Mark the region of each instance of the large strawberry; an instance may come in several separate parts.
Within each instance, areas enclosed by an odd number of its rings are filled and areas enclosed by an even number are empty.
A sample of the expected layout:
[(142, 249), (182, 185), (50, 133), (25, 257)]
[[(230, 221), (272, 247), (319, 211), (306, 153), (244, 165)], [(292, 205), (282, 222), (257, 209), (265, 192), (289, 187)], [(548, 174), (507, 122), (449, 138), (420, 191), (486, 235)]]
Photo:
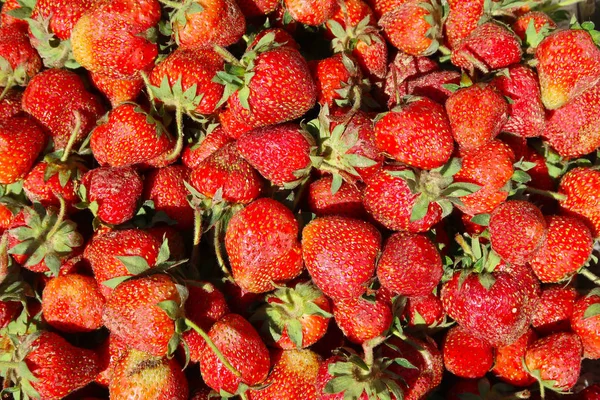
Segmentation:
[(301, 23), (314, 26), (321, 25), (331, 18), (338, 9), (339, 5), (335, 0), (284, 0), (286, 11), (291, 15), (293, 19)]
[(173, 165), (162, 168), (149, 171), (145, 177), (144, 184), (143, 199), (152, 201), (154, 205), (154, 209), (159, 212), (162, 211), (170, 218), (177, 222), (177, 226), (181, 229), (186, 230), (192, 228), (194, 223), (194, 213), (187, 200), (188, 191), (184, 184), (189, 178), (190, 170), (183, 165)]
[(305, 264), (315, 284), (328, 296), (335, 300), (360, 296), (366, 289), (365, 285), (373, 276), (375, 269), (375, 262), (381, 247), (381, 234), (369, 223), (345, 217), (335, 216), (316, 218), (308, 224), (302, 231), (302, 253)]
[(594, 289), (585, 296), (581, 297), (575, 302), (571, 319), (571, 328), (581, 339), (584, 351), (584, 357), (592, 359), (600, 359), (600, 340), (597, 333), (600, 326), (600, 312), (598, 311), (600, 307), (600, 295), (597, 289)]
[(447, 333), (442, 344), (442, 350), (444, 361), (444, 365), (447, 370), (457, 376), (465, 378), (481, 378), (491, 369), (494, 362), (493, 348), (487, 342), (476, 337), (471, 334), (459, 325), (451, 328)]
[(578, 296), (577, 292), (573, 287), (553, 286), (549, 286), (542, 291), (539, 302), (532, 316), (532, 325), (536, 331), (545, 334), (561, 331), (568, 331), (571, 325), (570, 320), (573, 313), (575, 302)]
[(513, 343), (509, 345), (497, 347), (495, 351), (495, 359), (493, 373), (500, 379), (511, 385), (522, 387), (528, 386), (534, 383), (535, 379), (523, 368), (523, 361), (527, 347), (539, 337), (532, 329), (528, 329), (527, 332)]
[(0, 28), (0, 86), (6, 89), (16, 85), (25, 86), (29, 80), (40, 71), (42, 64), (40, 57), (32, 47), (26, 33), (15, 27), (8, 26)]
[(597, 238), (600, 233), (600, 204), (597, 199), (598, 188), (600, 188), (600, 172), (594, 169), (581, 167), (573, 169), (564, 175), (560, 182), (558, 192), (566, 196), (566, 198), (561, 198), (559, 203), (562, 213), (574, 216), (584, 221), (591, 230), (593, 238)]
[(373, 301), (359, 297), (336, 300), (333, 304), (333, 313), (337, 324), (348, 340), (354, 343), (362, 344), (377, 337), (383, 336), (385, 332), (389, 329), (393, 319), (392, 312), (388, 303), (381, 297), (377, 298)]
[(244, 291), (256, 293), (267, 292), (275, 289), (274, 284), (281, 284), (298, 276), (302, 272), (303, 267), (300, 243), (297, 238), (299, 229), (298, 224), (290, 210), (275, 200), (264, 198), (255, 201), (232, 217), (227, 228), (225, 243), (231, 266), (234, 280)]
[(36, 159), (44, 148), (47, 140), (44, 133), (35, 122), (30, 119), (23, 117), (15, 116), (6, 120), (0, 122), (0, 184), (11, 184), (24, 177), (32, 168)]

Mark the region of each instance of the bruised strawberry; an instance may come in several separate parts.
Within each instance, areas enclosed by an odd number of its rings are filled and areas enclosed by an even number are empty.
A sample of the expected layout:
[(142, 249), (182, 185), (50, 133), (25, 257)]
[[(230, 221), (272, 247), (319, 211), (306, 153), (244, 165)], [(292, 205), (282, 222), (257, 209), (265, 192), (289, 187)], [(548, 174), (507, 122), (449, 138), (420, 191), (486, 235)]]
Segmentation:
[[(324, 293), (335, 301), (360, 296), (366, 289), (365, 285), (375, 272), (375, 262), (381, 247), (381, 234), (369, 223), (345, 217), (335, 216), (328, 216), (312, 220), (302, 231), (302, 255), (307, 268), (314, 282)], [(348, 246), (347, 240), (351, 240), (352, 245)]]
[(144, 82), (142, 78), (138, 76), (131, 78), (115, 78), (98, 73), (90, 72), (90, 78), (93, 84), (110, 102), (113, 108), (126, 101), (135, 101), (141, 92), (144, 86)]
[(144, 184), (143, 199), (153, 201), (155, 210), (164, 212), (170, 218), (177, 222), (179, 228), (184, 230), (191, 229), (194, 223), (194, 213), (187, 200), (188, 191), (184, 184), (189, 178), (190, 171), (184, 165), (174, 165), (163, 168), (152, 170), (146, 174)]
[(0, 184), (11, 184), (24, 177), (32, 168), (36, 159), (44, 148), (46, 143), (46, 136), (42, 130), (30, 119), (18, 116), (15, 116), (0, 122)]
[(104, 386), (108, 387), (110, 382), (112, 379), (113, 371), (117, 363), (123, 358), (128, 355), (129, 350), (125, 343), (113, 335), (109, 335), (107, 339), (96, 349), (96, 353), (98, 354), (100, 363), (100, 371), (95, 381)]
[(573, 307), (573, 312), (571, 318), (571, 328), (578, 335), (582, 342), (584, 351), (584, 357), (591, 359), (600, 359), (600, 339), (597, 333), (600, 326), (600, 315), (597, 311), (600, 303), (600, 296), (597, 290), (593, 290), (587, 295), (580, 298), (576, 301)]
[(391, 108), (396, 105), (404, 96), (409, 94), (409, 90), (408, 86), (409, 82), (420, 77), (432, 72), (439, 70), (439, 65), (427, 57), (422, 56), (418, 57), (412, 56), (399, 51), (389, 66), (384, 89), (386, 95), (389, 96), (388, 107)]
[(523, 361), (527, 347), (533, 343), (537, 339), (537, 335), (532, 329), (528, 329), (527, 332), (513, 343), (509, 345), (498, 347), (495, 351), (495, 359), (493, 373), (500, 379), (508, 384), (520, 387), (525, 387), (535, 383), (535, 379), (523, 367)]
[(0, 101), (0, 122), (22, 113), (22, 104), (21, 106), (23, 92), (18, 91), (13, 89), (9, 89), (4, 96)]
[(460, 326), (455, 326), (448, 331), (444, 339), (442, 346), (442, 350), (444, 361), (444, 365), (447, 370), (457, 376), (465, 378), (482, 378), (491, 369), (494, 363), (493, 348), (486, 342), (472, 335)]
[(560, 181), (558, 192), (566, 196), (566, 199), (561, 199), (559, 203), (562, 214), (570, 215), (578, 218), (585, 222), (592, 233), (592, 238), (598, 238), (600, 231), (600, 208), (596, 199), (597, 189), (600, 188), (600, 172), (593, 169), (580, 167), (573, 169), (565, 174)]
[(531, 11), (519, 16), (511, 26), (516, 35), (523, 41), (527, 40), (526, 39), (526, 32), (532, 20), (533, 22), (533, 26), (536, 32), (540, 33), (544, 27), (547, 29), (552, 29), (556, 28), (556, 24), (546, 13), (539, 11)]
[(548, 334), (561, 331), (568, 331), (570, 328), (570, 320), (573, 313), (574, 304), (578, 294), (574, 288), (557, 286), (551, 286), (544, 289), (541, 294), (539, 302), (532, 316), (532, 326), (539, 332), (543, 334)]
[(22, 86), (26, 86), (30, 79), (39, 72), (42, 67), (42, 63), (38, 53), (32, 48), (27, 34), (15, 27), (7, 26), (2, 26), (0, 29), (0, 87), (6, 88), (17, 85)]
[(457, 47), (463, 39), (467, 38), (477, 27), (480, 19), (484, 13), (484, 0), (471, 0), (467, 1), (459, 0), (448, 0), (448, 14), (444, 23), (445, 37), (448, 44), (451, 49)]
[(225, 244), (235, 282), (245, 291), (256, 293), (268, 292), (274, 289), (274, 284), (281, 284), (298, 276), (303, 270), (302, 256), (300, 244), (297, 239), (299, 227), (291, 211), (275, 200), (264, 198), (255, 201), (234, 215), (229, 222), (225, 238)]
[(333, 302), (333, 313), (337, 324), (350, 342), (361, 344), (375, 338), (383, 335), (389, 328), (392, 322), (392, 312), (387, 302), (380, 298), (377, 298), (373, 301), (366, 300), (361, 297), (342, 299)]
[(322, 24), (333, 17), (339, 6), (335, 0), (284, 0), (286, 10), (294, 20), (306, 25), (317, 26)]
[(335, 194), (332, 194), (331, 189), (334, 179), (330, 176), (326, 176), (311, 183), (308, 190), (308, 200), (309, 209), (318, 216), (333, 215), (339, 215), (353, 218), (362, 219), (366, 216), (366, 212), (362, 203), (362, 196), (360, 190), (354, 185), (344, 182), (342, 184)]
[(197, 143), (185, 146), (182, 156), (182, 161), (184, 165), (191, 169), (198, 167), (203, 160), (222, 147), (233, 140), (225, 133), (223, 128), (219, 125), (211, 132), (206, 135), (206, 137)]

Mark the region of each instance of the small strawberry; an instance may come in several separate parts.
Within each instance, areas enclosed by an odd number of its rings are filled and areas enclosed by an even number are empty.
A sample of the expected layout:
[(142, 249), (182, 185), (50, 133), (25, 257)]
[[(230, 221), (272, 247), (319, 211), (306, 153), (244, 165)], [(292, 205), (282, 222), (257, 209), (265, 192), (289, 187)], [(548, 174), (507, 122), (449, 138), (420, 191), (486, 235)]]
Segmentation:
[(442, 346), (442, 350), (444, 361), (444, 365), (447, 370), (457, 376), (465, 378), (482, 378), (492, 368), (494, 361), (493, 348), (486, 342), (472, 335), (460, 326), (455, 326), (448, 331), (444, 339)]
[(484, 0), (478, 0), (464, 1), (458, 0), (448, 0), (448, 14), (444, 23), (445, 37), (450, 49), (452, 49), (459, 46), (461, 41), (469, 36), (478, 27), (480, 18), (484, 15)]
[(537, 34), (541, 32), (543, 28), (548, 30), (553, 29), (557, 27), (556, 23), (549, 17), (546, 13), (538, 11), (531, 11), (519, 16), (513, 23), (511, 27), (517, 36), (523, 41), (525, 41), (527, 36), (527, 30), (529, 26), (533, 20), (533, 26)]
[(0, 87), (6, 89), (16, 85), (26, 86), (30, 79), (39, 72), (42, 67), (42, 63), (38, 54), (32, 47), (26, 33), (20, 30), (16, 27), (6, 26), (0, 27)]
[(559, 201), (562, 214), (571, 215), (580, 219), (585, 222), (592, 233), (592, 238), (598, 238), (600, 231), (600, 207), (596, 199), (597, 188), (600, 188), (600, 172), (593, 169), (580, 167), (573, 169), (565, 174), (560, 181), (558, 192), (567, 196)]
[(597, 289), (594, 289), (585, 296), (579, 298), (575, 303), (573, 307), (573, 313), (571, 317), (571, 329), (580, 337), (583, 344), (584, 354), (585, 358), (594, 359), (600, 359), (600, 339), (598, 333), (600, 326), (600, 313), (598, 312), (600, 301), (600, 295)]
[(93, 84), (109, 101), (113, 107), (117, 107), (120, 103), (130, 101), (135, 102), (144, 87), (144, 80), (139, 76), (127, 79), (115, 78), (97, 73), (90, 72), (90, 79)]
[(417, 297), (408, 297), (404, 312), (404, 315), (407, 321), (408, 327), (426, 327), (437, 326), (443, 322), (446, 315), (439, 297), (430, 292), (428, 295)]
[(495, 358), (494, 367), (492, 371), (497, 377), (508, 384), (520, 387), (524, 387), (529, 386), (535, 383), (535, 379), (523, 368), (523, 359), (527, 349), (538, 337), (536, 333), (532, 329), (528, 329), (527, 332), (513, 343), (509, 345), (498, 347), (495, 351)]
[(233, 216), (228, 225), (225, 240), (225, 244), (231, 267), (234, 281), (246, 292), (261, 293), (273, 290), (276, 284), (281, 284), (298, 276), (303, 271), (302, 254), (302, 249), (297, 238), (299, 227), (293, 213), (282, 204), (272, 199), (264, 198), (253, 202)]
[(577, 292), (573, 287), (551, 286), (544, 289), (541, 294), (539, 302), (532, 316), (532, 326), (539, 332), (543, 334), (548, 334), (561, 331), (570, 331), (570, 320), (573, 313), (574, 305), (575, 301), (578, 296)]
[(51, 326), (63, 332), (73, 333), (93, 331), (102, 327), (102, 312), (105, 301), (94, 278), (78, 274), (69, 274), (52, 278), (46, 285), (42, 294), (42, 308), (44, 320)]
[(393, 318), (391, 309), (388, 303), (381, 298), (377, 298), (372, 302), (361, 297), (336, 300), (333, 304), (333, 313), (337, 324), (349, 341), (359, 344), (362, 344), (370, 340), (383, 335), (390, 327)]
[(115, 336), (110, 334), (105, 341), (96, 349), (96, 353), (98, 354), (100, 363), (100, 371), (95, 381), (103, 386), (108, 387), (110, 382), (112, 379), (113, 372), (116, 365), (120, 360), (129, 354), (129, 350), (126, 344)]
[(18, 116), (15, 116), (6, 120), (0, 122), (0, 184), (11, 184), (24, 177), (31, 169), (38, 156), (45, 147), (47, 141), (46, 136), (36, 123), (30, 119)]
[(67, 212), (74, 212), (74, 207), (80, 200), (76, 190), (76, 183), (82, 174), (86, 171), (84, 166), (77, 160), (70, 161), (63, 163), (59, 161), (48, 160), (39, 162), (27, 175), (23, 182), (23, 189), (28, 199), (32, 202), (39, 202), (45, 207), (51, 206), (60, 207), (60, 196), (67, 203)]
[[(302, 232), (302, 251), (305, 264), (315, 284), (328, 296), (334, 300), (359, 297), (366, 289), (365, 285), (372, 277), (375, 270), (375, 264), (381, 245), (381, 234), (369, 223), (345, 217), (335, 216), (328, 216), (315, 219), (305, 226)], [(348, 238), (352, 242), (347, 242)]]
[(391, 236), (386, 243), (377, 265), (377, 276), (381, 285), (394, 293), (406, 296), (424, 296), (429, 294), (438, 284), (443, 274), (441, 258), (435, 244), (424, 235), (405, 232), (398, 232)]
[(326, 104), (330, 107), (337, 105), (352, 105), (347, 103), (356, 100), (355, 90), (360, 90), (361, 72), (355, 64), (354, 60), (344, 53), (338, 53), (330, 57), (310, 63), (312, 76), (316, 85), (317, 97), (317, 102), (322, 106)]
[(221, 125), (219, 125), (212, 131), (205, 136), (202, 140), (197, 143), (192, 144), (185, 147), (182, 154), (182, 161), (184, 165), (191, 169), (193, 169), (199, 166), (201, 162), (213, 153), (228, 143), (234, 141), (225, 132)]
[(5, 327), (19, 316), (23, 308), (22, 303), (15, 301), (8, 301), (0, 300), (0, 329)]
[(0, 100), (0, 122), (6, 120), (23, 112), (21, 103), (23, 93), (19, 91), (10, 88)]
[(597, 400), (600, 396), (600, 385), (598, 384), (593, 384), (582, 391), (578, 393), (580, 400)]
[(286, 10), (294, 20), (306, 25), (315, 26), (321, 25), (333, 17), (339, 7), (338, 3), (334, 0), (284, 0)]
[(310, 211), (318, 216), (335, 215), (345, 216), (350, 218), (363, 219), (367, 216), (363, 205), (361, 191), (354, 185), (344, 182), (342, 184), (335, 194), (332, 194), (331, 189), (334, 179), (330, 176), (326, 176), (311, 183), (308, 190), (307, 200)]

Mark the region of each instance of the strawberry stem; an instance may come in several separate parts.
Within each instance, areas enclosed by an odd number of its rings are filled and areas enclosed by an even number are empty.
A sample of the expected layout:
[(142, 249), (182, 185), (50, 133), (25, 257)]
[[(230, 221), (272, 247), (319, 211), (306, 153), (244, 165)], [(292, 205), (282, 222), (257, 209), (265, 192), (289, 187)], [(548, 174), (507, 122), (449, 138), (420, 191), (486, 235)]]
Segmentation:
[(167, 6), (175, 9), (179, 9), (181, 8), (183, 4), (179, 2), (167, 0), (159, 0), (159, 2)]
[(150, 102), (153, 104), (155, 103), (155, 97), (152, 88), (152, 86), (147, 75), (144, 71), (140, 71), (140, 75), (144, 83)]
[(583, 275), (585, 277), (595, 284), (595, 285), (600, 286), (600, 277), (599, 277), (586, 268), (582, 268), (579, 272), (579, 274)]
[(196, 267), (198, 263), (199, 256), (199, 252), (200, 248), (199, 247), (202, 235), (202, 211), (197, 207), (194, 211), (194, 232), (193, 249), (192, 253), (191, 262), (192, 267)]
[(60, 206), (59, 213), (57, 219), (51, 229), (46, 236), (48, 239), (52, 237), (58, 230), (64, 219), (66, 212), (66, 203), (63, 197), (58, 194), (55, 193), (55, 195), (59, 201), (60, 202)]
[(213, 49), (218, 55), (222, 57), (225, 62), (232, 64), (239, 67), (243, 67), (240, 61), (228, 51), (224, 48), (218, 45), (213, 45)]
[(12, 87), (14, 82), (14, 80), (12, 77), (7, 80), (6, 85), (0, 95), (0, 102), (5, 97), (8, 92)]
[(77, 111), (74, 112), (75, 120), (75, 126), (70, 136), (67, 144), (63, 150), (63, 154), (60, 159), (61, 162), (66, 162), (71, 151), (74, 145), (78, 135), (81, 129), (81, 114)]
[(175, 110), (176, 116), (177, 138), (175, 147), (171, 153), (166, 157), (166, 161), (170, 161), (178, 157), (182, 150), (183, 146), (183, 140), (184, 136), (183, 129), (183, 111), (181, 106), (177, 105)]
[(223, 254), (223, 250), (221, 244), (220, 237), (222, 229), (222, 221), (220, 220), (216, 222), (214, 229), (213, 245), (217, 259), (217, 263), (227, 279), (230, 279), (230, 273), (225, 262)]
[(0, 369), (14, 369), (18, 367), (20, 363), (16, 362), (0, 361)]
[(185, 323), (200, 335), (204, 339), (206, 343), (218, 358), (230, 372), (232, 372), (235, 376), (239, 378), (243, 375), (234, 367), (231, 364), (225, 357), (222, 353), (216, 346), (212, 340), (205, 331), (200, 328), (200, 327), (190, 320), (186, 318)]
[(367, 341), (362, 344), (364, 355), (364, 360), (367, 366), (371, 367), (374, 363), (374, 348), (376, 347), (385, 341), (385, 337), (379, 336)]
[(528, 192), (534, 194), (542, 195), (542, 196), (554, 199), (558, 201), (563, 201), (567, 199), (567, 196), (563, 194), (555, 192), (544, 190), (542, 190), (534, 188), (528, 186), (524, 189)]

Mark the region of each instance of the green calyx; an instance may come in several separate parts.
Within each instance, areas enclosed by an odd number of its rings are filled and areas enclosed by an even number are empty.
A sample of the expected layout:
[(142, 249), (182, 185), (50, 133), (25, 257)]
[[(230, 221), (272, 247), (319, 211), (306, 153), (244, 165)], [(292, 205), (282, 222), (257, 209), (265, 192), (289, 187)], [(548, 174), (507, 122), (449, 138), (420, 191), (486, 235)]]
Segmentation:
[[(374, 43), (381, 43), (382, 39), (376, 34), (378, 31), (376, 27), (370, 25), (371, 16), (367, 16), (359, 22), (355, 27), (346, 22), (346, 29), (341, 24), (334, 20), (328, 20), (327, 25), (334, 36), (334, 38), (331, 43), (332, 50), (337, 53), (340, 52), (352, 52), (360, 42), (363, 42), (369, 46), (370, 46)], [(342, 2), (340, 2), (343, 11), (347, 21), (347, 13), (346, 5)]]
[(430, 47), (421, 55), (430, 56), (437, 52), (440, 46), (440, 41), (443, 35), (443, 29), (444, 9), (441, 5), (438, 0), (431, 0), (431, 1), (419, 3), (419, 6), (428, 12), (423, 18), (430, 26), (425, 35), (429, 39), (432, 41)]
[(183, 91), (182, 82), (182, 76), (180, 75), (175, 83), (171, 85), (167, 76), (164, 75), (159, 86), (148, 85), (148, 90), (152, 92), (152, 97), (161, 101), (167, 108), (178, 109), (189, 115), (194, 114), (196, 109), (202, 100), (204, 94), (197, 95), (197, 83)]
[(462, 254), (455, 257), (453, 267), (450, 271), (452, 274), (458, 267), (462, 271), (459, 280), (459, 286), (460, 288), (470, 274), (477, 274), (479, 280), (482, 286), (489, 290), (495, 284), (495, 279), (492, 273), (502, 260), (492, 248), (489, 244), (481, 244), (478, 236), (472, 237), (470, 245), (466, 239), (467, 235), (463, 236), (457, 233), (455, 240), (462, 250)]
[[(180, 44), (178, 29), (184, 28), (188, 22), (188, 17), (194, 14), (199, 13), (204, 11), (204, 9), (200, 3), (196, 0), (184, 0), (180, 2), (171, 0), (158, 0), (164, 5), (172, 9), (168, 13), (168, 20), (160, 29), (162, 33), (168, 36), (174, 33), (176, 43)], [(177, 29), (173, 28), (177, 27)]]
[(0, 376), (4, 378), (4, 384), (0, 395), (6, 395), (12, 398), (25, 400), (34, 399), (40, 399), (40, 394), (32, 387), (32, 382), (35, 383), (38, 379), (29, 369), (25, 361), (26, 356), (35, 348), (34, 343), (40, 336), (42, 332), (38, 331), (23, 337), (16, 336), (11, 334), (7, 335), (13, 349), (12, 353), (5, 353), (0, 356)]
[(49, 26), (52, 16), (45, 18), (39, 17), (38, 19), (26, 18), (31, 32), (36, 39), (31, 42), (42, 58), (44, 65), (48, 68), (61, 68), (65, 67), (71, 69), (76, 69), (81, 66), (74, 58), (70, 39), (65, 40), (61, 40), (52, 33)]
[(9, 89), (16, 85), (21, 86), (26, 86), (30, 78), (27, 74), (27, 72), (24, 64), (20, 64), (14, 69), (8, 60), (1, 56), (0, 57), (0, 87), (4, 87), (1, 95), (0, 96), (0, 100), (5, 96)]

